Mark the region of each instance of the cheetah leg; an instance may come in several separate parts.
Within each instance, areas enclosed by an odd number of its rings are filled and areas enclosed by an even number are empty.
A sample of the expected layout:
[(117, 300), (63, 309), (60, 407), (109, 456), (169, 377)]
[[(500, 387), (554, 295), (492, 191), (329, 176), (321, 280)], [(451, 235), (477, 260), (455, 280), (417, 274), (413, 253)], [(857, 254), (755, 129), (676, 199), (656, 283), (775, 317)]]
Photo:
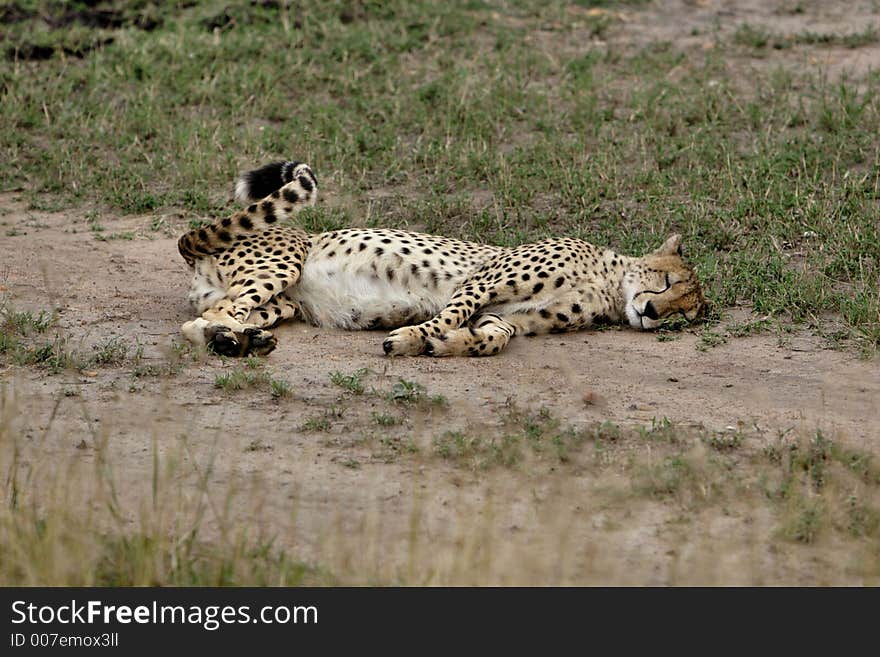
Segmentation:
[(536, 336), (540, 334), (564, 332), (577, 330), (591, 324), (597, 311), (587, 305), (586, 300), (596, 298), (591, 294), (588, 298), (585, 291), (574, 290), (562, 295), (556, 302), (539, 309), (512, 313), (487, 313), (479, 315), (469, 326), (449, 331), (438, 336), (427, 337), (424, 354), (436, 356), (481, 356), (497, 354), (506, 347), (510, 339), (516, 335)]
[(505, 348), (516, 332), (516, 328), (504, 319), (494, 314), (482, 314), (467, 327), (453, 330), (435, 337), (427, 338), (424, 353), (435, 357), (452, 356), (484, 356), (495, 355)]
[(282, 294), (272, 298), (264, 305), (252, 310), (247, 320), (248, 324), (258, 326), (264, 329), (271, 328), (288, 319), (295, 317), (297, 310), (296, 305), (291, 302)]
[(275, 349), (278, 340), (263, 326), (271, 326), (286, 316), (293, 316), (295, 309), (292, 304), (275, 302), (280, 312), (273, 320), (274, 310), (269, 311), (275, 296), (298, 281), (304, 257), (304, 252), (292, 269), (272, 275), (260, 271), (264, 277), (257, 280), (247, 279), (242, 283), (233, 284), (225, 298), (218, 301), (198, 318), (183, 325), (182, 332), (189, 341), (209, 348), (217, 354), (233, 357), (256, 355), (266, 355)]
[[(515, 334), (530, 337), (550, 333), (559, 333), (579, 330), (590, 325), (601, 311), (587, 305), (583, 292), (572, 291), (544, 308), (509, 314), (505, 314), (504, 318), (509, 325), (514, 328)], [(594, 298), (592, 294), (587, 299)]]
[(471, 279), (456, 290), (446, 307), (432, 319), (417, 325), (403, 327), (390, 332), (383, 343), (384, 352), (388, 355), (419, 355), (425, 351), (428, 338), (441, 336), (443, 334), (461, 327), (489, 300), (489, 294), (484, 283)]

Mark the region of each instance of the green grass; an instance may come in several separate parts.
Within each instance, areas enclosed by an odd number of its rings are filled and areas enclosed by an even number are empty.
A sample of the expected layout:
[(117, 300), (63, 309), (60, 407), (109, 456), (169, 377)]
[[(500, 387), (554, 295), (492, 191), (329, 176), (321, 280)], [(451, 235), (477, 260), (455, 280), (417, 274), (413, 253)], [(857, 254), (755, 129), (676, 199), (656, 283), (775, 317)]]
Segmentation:
[[(153, 11), (143, 2), (123, 11), (124, 27), (99, 31), (114, 39), (78, 57), (57, 55), (41, 61), (0, 60), (0, 146), (7, 155), (0, 190), (25, 186), (27, 196), (73, 205), (100, 202), (114, 213), (140, 213), (177, 208), (195, 223), (230, 212), (229, 189), (235, 173), (273, 157), (291, 156), (312, 162), (330, 202), (302, 218), (308, 228), (319, 231), (351, 224), (416, 228), (510, 245), (552, 234), (569, 234), (637, 253), (655, 245), (668, 233), (679, 230), (719, 312), (738, 301), (749, 301), (757, 315), (816, 325), (833, 315), (845, 322), (846, 337), (872, 353), (880, 343), (877, 289), (880, 282), (880, 239), (875, 209), (880, 183), (874, 148), (880, 117), (877, 76), (831, 81), (817, 74), (768, 68), (742, 76), (725, 62), (778, 43), (786, 47), (861, 46), (878, 40), (873, 29), (850, 35), (799, 34), (782, 38), (745, 23), (727, 44), (695, 57), (668, 43), (592, 48), (585, 24), (570, 20), (565, 3), (525, 0), (500, 7), (466, 1), (443, 3), (399, 0), (385, 3), (330, 2), (293, 7), (205, 2), (186, 7), (170, 1), (153, 5), (162, 22), (149, 31), (137, 27), (138, 16)], [(9, 47), (45, 41), (92, 43), (96, 35), (77, 29), (55, 34), (34, 18), (10, 35)], [(639, 2), (589, 1), (580, 5), (638, 10)]]
[(330, 417), (326, 415), (322, 416), (307, 417), (300, 427), (302, 431), (311, 432), (320, 432), (327, 431), (331, 428), (332, 424)]
[(860, 32), (854, 32), (846, 34), (826, 33), (819, 33), (807, 31), (789, 35), (782, 35), (771, 32), (760, 26), (754, 26), (744, 22), (737, 29), (733, 37), (733, 43), (756, 49), (772, 48), (778, 51), (800, 45), (823, 46), (840, 46), (848, 48), (857, 48), (867, 45), (875, 44), (880, 41), (880, 37), (875, 26), (871, 25)]
[[(127, 339), (120, 336), (113, 336), (103, 339), (89, 348), (79, 344), (73, 344), (66, 332), (55, 327), (58, 317), (57, 311), (18, 311), (7, 302), (1, 302), (0, 307), (0, 364), (11, 363), (22, 366), (36, 366), (47, 370), (54, 374), (66, 370), (87, 370), (98, 367), (118, 367), (128, 364), (134, 366), (134, 372), (139, 371), (143, 351), (140, 346), (133, 350)], [(147, 373), (143, 371), (137, 376)]]
[[(333, 230), (349, 225), (411, 228), (508, 245), (564, 233), (635, 254), (658, 245), (671, 231), (680, 232), (713, 306), (697, 343), (706, 349), (762, 332), (808, 326), (835, 346), (855, 346), (872, 356), (880, 345), (880, 239), (876, 208), (880, 185), (876, 135), (880, 126), (879, 75), (831, 78), (820, 72), (772, 64), (777, 49), (803, 54), (826, 47), (858, 48), (878, 41), (873, 28), (850, 34), (800, 33), (785, 36), (748, 24), (704, 53), (663, 42), (629, 43), (612, 38), (623, 25), (614, 11), (638, 12), (643, 0), (388, 2), (265, 3), (104, 1), (98, 7), (119, 9), (121, 26), (94, 30), (77, 23), (52, 30), (37, 16), (5, 29), (0, 60), (0, 147), (5, 155), (0, 192), (16, 191), (31, 210), (48, 212), (80, 206), (94, 240), (128, 240), (160, 231), (168, 237), (231, 212), (230, 187), (235, 173), (276, 157), (296, 157), (315, 166), (325, 202), (296, 218), (309, 231)], [(435, 470), (469, 496), (475, 480), (492, 485), (514, 474), (542, 505), (547, 487), (573, 486), (578, 496), (562, 496), (565, 513), (586, 514), (591, 503), (628, 525), (641, 509), (716, 517), (769, 518), (768, 545), (809, 549), (835, 540), (854, 553), (880, 539), (880, 469), (873, 454), (847, 448), (819, 433), (798, 437), (740, 430), (717, 432), (658, 419), (646, 427), (579, 423), (543, 410), (509, 408), (470, 427), (446, 411), (442, 429), (421, 419), (449, 402), (422, 383), (404, 379), (367, 392), (367, 369), (332, 373), (329, 380), (344, 392), (334, 406), (291, 419), (291, 429), (317, 433), (339, 467), (367, 470), (372, 463), (398, 463), (403, 471)], [(180, 464), (196, 462), (185, 449), (154, 452), (153, 488), (138, 509), (117, 507), (104, 446), (88, 437), (99, 467), (80, 475), (98, 491), (80, 507), (63, 495), (49, 495), (75, 471), (76, 460), (38, 477), (51, 466), (17, 430), (8, 414), (0, 414), (0, 554), (0, 580), (5, 584), (187, 585), (191, 584), (414, 583), (445, 581), (415, 558), (405, 573), (355, 570), (343, 557), (328, 569), (276, 548), (273, 531), (223, 522), (236, 486), (214, 493), (208, 473), (182, 472)], [(133, 383), (173, 375), (182, 367), (181, 353), (165, 362), (144, 362), (137, 347), (113, 336), (89, 348), (73, 342), (58, 328), (56, 311), (29, 312), (0, 307), (0, 366), (31, 365), (47, 372), (122, 367)], [(261, 359), (245, 359), (215, 376), (216, 390), (262, 393), (276, 410), (301, 403), (287, 380), (273, 378)], [(457, 583), (489, 577), (456, 545)], [(144, 226), (133, 232), (113, 232), (112, 217), (146, 213)], [(17, 5), (49, 15), (65, 11), (60, 3), (20, 0)], [(281, 456), (286, 446), (254, 440), (238, 449)], [(91, 400), (86, 387), (59, 391), (84, 408)], [(753, 316), (732, 323), (726, 309), (745, 304)], [(227, 530), (219, 541), (201, 522), (216, 500), (208, 523)], [(662, 341), (678, 338), (674, 321), (656, 335)], [(373, 535), (356, 536), (357, 547), (380, 544)], [(32, 227), (3, 225), (8, 236)], [(464, 506), (459, 522), (480, 515)], [(877, 580), (877, 548), (868, 564)]]
[(337, 371), (332, 372), (330, 375), (331, 382), (347, 391), (357, 395), (362, 395), (365, 390), (362, 380), (369, 372), (369, 368), (361, 368), (351, 374), (347, 375)]

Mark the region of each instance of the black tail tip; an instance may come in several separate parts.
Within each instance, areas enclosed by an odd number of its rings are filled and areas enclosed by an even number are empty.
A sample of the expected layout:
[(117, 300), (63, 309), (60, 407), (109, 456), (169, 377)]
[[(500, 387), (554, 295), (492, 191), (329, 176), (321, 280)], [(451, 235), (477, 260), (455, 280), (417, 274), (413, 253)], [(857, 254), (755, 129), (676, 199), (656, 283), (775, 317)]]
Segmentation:
[(275, 161), (258, 168), (247, 172), (241, 175), (236, 182), (235, 191), (235, 197), (239, 202), (246, 203), (262, 199), (292, 180), (292, 172), (299, 162), (291, 161)]

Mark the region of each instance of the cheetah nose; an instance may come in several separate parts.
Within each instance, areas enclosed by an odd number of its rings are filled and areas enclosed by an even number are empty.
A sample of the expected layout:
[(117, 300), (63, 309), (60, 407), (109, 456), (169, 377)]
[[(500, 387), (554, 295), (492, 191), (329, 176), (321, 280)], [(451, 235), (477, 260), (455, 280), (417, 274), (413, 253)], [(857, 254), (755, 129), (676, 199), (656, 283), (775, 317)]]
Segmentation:
[(656, 309), (651, 301), (648, 301), (645, 306), (642, 314), (652, 320), (659, 320), (659, 315)]

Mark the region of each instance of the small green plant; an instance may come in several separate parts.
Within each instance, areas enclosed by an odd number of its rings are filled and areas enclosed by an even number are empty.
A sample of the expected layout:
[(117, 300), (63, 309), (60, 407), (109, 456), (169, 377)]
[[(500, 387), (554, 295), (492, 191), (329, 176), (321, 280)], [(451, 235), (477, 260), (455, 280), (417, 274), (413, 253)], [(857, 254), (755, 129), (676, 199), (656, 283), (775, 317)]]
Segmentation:
[(765, 48), (770, 41), (770, 35), (766, 30), (760, 27), (755, 27), (747, 23), (744, 23), (739, 26), (734, 34), (733, 39), (734, 43), (757, 49)]
[(361, 368), (351, 374), (344, 374), (336, 370), (330, 374), (330, 379), (332, 383), (354, 394), (359, 395), (364, 393), (364, 388), (362, 380), (369, 372), (369, 368)]
[(124, 363), (129, 352), (130, 347), (125, 339), (119, 336), (115, 336), (107, 339), (95, 346), (91, 361), (97, 365), (120, 365)]
[(266, 383), (270, 380), (264, 372), (255, 372), (251, 370), (236, 369), (231, 371), (220, 374), (215, 377), (214, 387), (230, 392), (258, 386)]
[(117, 240), (130, 241), (136, 238), (135, 232), (127, 231), (128, 232), (112, 233), (109, 234), (95, 233), (94, 238), (99, 241), (110, 241)]
[(810, 544), (815, 541), (823, 525), (823, 511), (821, 502), (814, 500), (799, 499), (792, 510), (782, 529), (784, 537), (802, 543)]
[(67, 369), (83, 370), (89, 367), (93, 361), (83, 355), (75, 349), (68, 347), (68, 339), (61, 337), (56, 337), (53, 341), (17, 350), (14, 355), (16, 362), (22, 365), (35, 365), (49, 369), (53, 374)]
[(273, 379), (270, 382), (270, 392), (273, 398), (280, 398), (288, 396), (291, 392), (291, 386), (287, 380)]
[(742, 444), (744, 437), (742, 433), (738, 431), (730, 431), (728, 432), (710, 432), (703, 434), (702, 439), (705, 444), (716, 451), (723, 452), (733, 451), (739, 448)]
[(326, 414), (321, 416), (316, 416), (308, 417), (301, 425), (301, 430), (308, 432), (319, 432), (328, 431), (331, 427), (331, 420)]
[(727, 342), (727, 340), (724, 336), (706, 329), (700, 335), (700, 341), (696, 347), (699, 351), (706, 351), (710, 348), (716, 347)]
[(673, 456), (667, 457), (658, 463), (650, 463), (640, 467), (635, 478), (635, 487), (638, 492), (653, 498), (661, 499), (671, 497), (682, 497), (688, 489), (692, 488), (696, 477), (695, 468), (689, 459), (683, 453)]
[(57, 321), (58, 315), (56, 311), (42, 311), (35, 313), (28, 311), (18, 312), (8, 308), (0, 308), (0, 329), (3, 333), (12, 332), (22, 336), (26, 336), (35, 333), (43, 333)]
[(386, 397), (389, 401), (402, 404), (414, 404), (422, 400), (426, 391), (423, 385), (417, 383), (401, 379), (393, 385), (391, 390)]
[(385, 427), (398, 425), (402, 422), (402, 418), (384, 413), (373, 412), (371, 415), (373, 422), (380, 426), (385, 426)]

